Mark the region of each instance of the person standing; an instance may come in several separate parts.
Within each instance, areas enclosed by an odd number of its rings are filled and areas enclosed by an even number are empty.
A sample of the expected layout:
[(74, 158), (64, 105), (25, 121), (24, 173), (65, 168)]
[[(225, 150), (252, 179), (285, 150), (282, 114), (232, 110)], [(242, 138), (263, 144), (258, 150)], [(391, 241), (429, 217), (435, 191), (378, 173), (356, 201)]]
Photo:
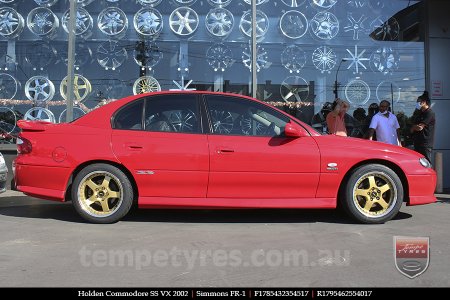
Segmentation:
[(342, 136), (347, 136), (347, 132), (344, 118), (349, 108), (349, 103), (343, 100), (338, 98), (333, 102), (332, 107), (332, 111), (327, 115), (326, 120), (329, 133), (332, 134)]
[(379, 112), (373, 116), (369, 126), (368, 133), (367, 135), (369, 140), (372, 140), (375, 132), (376, 132), (377, 140), (378, 141), (394, 145), (398, 145), (401, 146), (398, 136), (399, 136), (399, 129), (400, 127), (396, 116), (389, 111), (390, 103), (386, 100), (381, 100), (379, 107)]
[(431, 102), (428, 95), (428, 91), (424, 91), (422, 95), (417, 98), (416, 107), (416, 112), (411, 129), (412, 137), (414, 146), (414, 150), (422, 154), (431, 162), (431, 156), (432, 150), (434, 143), (435, 121), (435, 114), (431, 108)]

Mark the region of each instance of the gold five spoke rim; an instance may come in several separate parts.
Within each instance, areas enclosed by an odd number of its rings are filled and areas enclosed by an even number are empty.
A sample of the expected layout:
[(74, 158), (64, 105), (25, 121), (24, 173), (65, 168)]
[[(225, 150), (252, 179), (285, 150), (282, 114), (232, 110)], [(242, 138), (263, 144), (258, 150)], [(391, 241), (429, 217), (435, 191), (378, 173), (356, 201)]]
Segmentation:
[(106, 217), (111, 215), (116, 212), (123, 202), (123, 188), (118, 178), (109, 172), (91, 172), (83, 178), (78, 189), (78, 197), (80, 201), (82, 209), (89, 214), (96, 217)]
[(375, 173), (364, 174), (356, 183), (353, 190), (353, 200), (357, 209), (367, 217), (381, 217), (389, 213), (395, 205), (397, 196), (397, 190), (395, 185), (390, 177), (384, 173), (374, 172)]

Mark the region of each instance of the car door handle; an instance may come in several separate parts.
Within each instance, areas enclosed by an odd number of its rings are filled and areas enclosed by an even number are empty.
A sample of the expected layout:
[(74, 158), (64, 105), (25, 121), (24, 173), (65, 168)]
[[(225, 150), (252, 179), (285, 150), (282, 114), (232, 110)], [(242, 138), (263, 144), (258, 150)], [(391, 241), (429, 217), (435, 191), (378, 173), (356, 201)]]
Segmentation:
[(232, 149), (218, 149), (217, 152), (218, 154), (227, 153), (234, 153), (234, 150)]
[(128, 149), (135, 150), (139, 150), (143, 149), (143, 146), (136, 144), (128, 144), (126, 145)]

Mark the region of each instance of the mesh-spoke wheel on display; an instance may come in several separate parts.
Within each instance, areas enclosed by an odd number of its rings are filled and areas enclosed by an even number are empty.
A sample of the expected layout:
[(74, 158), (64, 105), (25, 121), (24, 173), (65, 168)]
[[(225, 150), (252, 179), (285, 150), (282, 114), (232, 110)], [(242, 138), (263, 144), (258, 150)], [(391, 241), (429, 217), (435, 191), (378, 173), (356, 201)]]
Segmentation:
[[(257, 45), (256, 62), (256, 70), (258, 73), (261, 69), (265, 69), (270, 68), (271, 64), (268, 60), (268, 54), (266, 50), (262, 47), (259, 45)], [(246, 46), (244, 50), (243, 49), (242, 61), (245, 66), (249, 69), (251, 70), (252, 66), (252, 52), (250, 46)]]
[(163, 57), (163, 53), (159, 48), (156, 43), (152, 42), (145, 45), (143, 52), (137, 51), (135, 48), (134, 53), (134, 59), (137, 64), (141, 67), (144, 67), (151, 68), (155, 66), (161, 61)]
[(120, 47), (117, 41), (110, 40), (99, 45), (97, 49), (97, 60), (100, 65), (107, 70), (114, 70), (122, 65), (126, 60), (128, 56), (125, 47)]
[(133, 85), (133, 94), (135, 95), (150, 92), (161, 91), (161, 88), (159, 83), (154, 77), (150, 76), (142, 76), (135, 81)]
[(338, 34), (339, 30), (339, 22), (336, 16), (329, 12), (318, 12), (309, 23), (311, 31), (314, 35), (320, 39), (325, 40), (329, 40), (333, 38)]
[(0, 137), (2, 133), (6, 133), (8, 135), (13, 132), (16, 128), (16, 125), (17, 117), (13, 110), (7, 107), (2, 106), (4, 107), (0, 107), (0, 116), (2, 116), (0, 120)]
[[(78, 6), (76, 14), (76, 19), (75, 34), (78, 36), (88, 36), (93, 27), (93, 20), (91, 16), (84, 8)], [(66, 33), (69, 33), (68, 26), (70, 18), (70, 10), (67, 10), (63, 15), (61, 19), (62, 26)]]
[(210, 66), (215, 70), (213, 71), (224, 71), (233, 63), (232, 54), (231, 50), (225, 45), (223, 44), (216, 44), (208, 48), (206, 55), (207, 61)]
[(101, 11), (98, 16), (98, 27), (103, 34), (113, 37), (122, 37), (123, 34), (125, 34), (128, 28), (128, 20), (126, 14), (120, 9), (116, 7), (108, 7)]
[(209, 0), (207, 1), (211, 4), (209, 5), (220, 7), (224, 7), (228, 5), (229, 3), (230, 5), (231, 0)]
[(309, 85), (307, 81), (301, 77), (297, 76), (290, 76), (285, 78), (281, 84), (280, 89), (280, 93), (283, 99), (287, 102), (302, 102), (308, 99), (309, 93)]
[(162, 32), (163, 26), (163, 18), (161, 14), (157, 9), (147, 7), (141, 9), (134, 15), (133, 22), (135, 30), (140, 34), (144, 36), (154, 36), (158, 35)]
[(371, 37), (376, 40), (389, 41), (397, 40), (399, 35), (400, 30), (400, 26), (396, 19), (392, 17), (377, 17), (370, 25), (372, 29)]
[[(37, 41), (38, 42), (29, 43), (25, 49), (25, 61), (31, 65), (35, 71), (39, 69), (42, 70), (46, 67), (54, 64), (57, 58), (57, 51), (49, 44), (45, 42)], [(65, 57), (67, 58), (67, 54)]]
[(19, 86), (19, 82), (12, 76), (6, 73), (0, 73), (0, 99), (3, 99), (12, 100), (15, 96), (18, 90)]
[[(91, 93), (92, 89), (92, 88), (91, 84), (88, 79), (81, 75), (75, 73), (74, 78), (73, 88), (76, 102), (81, 102), (85, 100), (87, 96)], [(68, 82), (67, 75), (61, 82), (60, 89), (60, 93), (65, 100), (67, 100)]]
[(352, 171), (345, 185), (341, 190), (339, 201), (350, 216), (359, 221), (365, 223), (383, 223), (395, 217), (402, 205), (404, 192), (402, 182), (396, 172), (386, 166), (378, 164), (367, 164), (359, 167)]
[(193, 132), (196, 130), (197, 118), (195, 114), (195, 113), (190, 110), (179, 110), (181, 111), (177, 111), (170, 113), (169, 118), (168, 116), (169, 121), (172, 125), (176, 132)]
[(297, 39), (303, 36), (307, 32), (308, 28), (308, 22), (304, 14), (298, 11), (294, 10), (290, 10), (283, 14), (281, 18), (279, 23), (280, 29), (284, 36), (293, 39)]
[(108, 164), (98, 163), (89, 165), (80, 171), (75, 177), (72, 186), (71, 194), (72, 198), (72, 203), (76, 211), (85, 219), (91, 222), (98, 223), (113, 223), (118, 221), (128, 213), (134, 201), (134, 189), (128, 177), (118, 168)]
[(346, 85), (345, 89), (345, 93), (346, 99), (357, 107), (366, 103), (370, 98), (370, 89), (368, 85), (365, 81), (358, 79), (356, 79), (351, 81)]
[(338, 1), (339, 0), (311, 0), (312, 4), (320, 8), (327, 9), (328, 9), (334, 6)]
[(208, 12), (205, 18), (205, 25), (209, 33), (215, 36), (220, 38), (225, 37), (230, 34), (233, 28), (234, 24), (234, 18), (231, 12), (226, 9), (222, 8), (214, 8)]
[(306, 55), (302, 48), (296, 45), (291, 45), (286, 47), (283, 51), (281, 55), (281, 61), (283, 66), (292, 73), (294, 72), (299, 73), (301, 69), (302, 69), (306, 62)]
[(335, 66), (337, 62), (337, 57), (333, 50), (329, 47), (325, 46), (323, 46), (316, 48), (313, 52), (312, 56), (312, 60), (315, 67), (323, 73), (327, 72), (330, 73), (331, 71)]
[[(268, 30), (269, 26), (269, 20), (267, 16), (263, 11), (257, 10), (256, 13), (256, 37), (259, 38), (265, 35)], [(252, 15), (251, 10), (247, 10), (242, 16), (240, 22), (239, 27), (244, 34), (249, 37), (251, 37), (252, 33)]]
[(12, 8), (8, 7), (0, 7), (0, 35), (6, 38), (12, 39), (20, 35), (23, 30), (24, 26), (24, 20), (22, 16), (18, 12)]
[[(84, 115), (85, 115), (85, 113), (81, 108), (77, 107), (73, 107), (73, 120), (77, 119)], [(67, 114), (67, 109), (64, 109), (61, 113), (58, 120), (59, 123), (63, 123), (66, 122)]]
[(229, 134), (232, 131), (234, 126), (234, 122), (233, 117), (231, 113), (227, 111), (217, 110), (210, 110), (210, 115), (213, 127), (214, 134), (215, 133)]
[(55, 123), (56, 120), (54, 114), (49, 110), (45, 108), (41, 107), (35, 107), (30, 109), (26, 112), (24, 116), (24, 120), (37, 120)]
[(40, 105), (49, 101), (52, 99), (55, 93), (55, 88), (53, 82), (44, 76), (33, 76), (26, 82), (25, 87), (25, 94), (28, 99), (34, 101), (35, 104)]
[(36, 35), (41, 36), (53, 37), (59, 27), (59, 20), (57, 16), (49, 9), (44, 7), (37, 7), (30, 11), (27, 17), (27, 25), (30, 31)]
[(190, 35), (194, 33), (198, 27), (199, 23), (199, 18), (196, 12), (192, 9), (188, 7), (179, 7), (172, 12), (169, 17), (169, 24), (172, 31), (176, 34), (181, 36), (185, 36)]
[(392, 73), (399, 68), (399, 64), (400, 58), (398, 52), (389, 47), (383, 47), (377, 49), (371, 56), (370, 60), (370, 64), (373, 71), (377, 71), (385, 75)]

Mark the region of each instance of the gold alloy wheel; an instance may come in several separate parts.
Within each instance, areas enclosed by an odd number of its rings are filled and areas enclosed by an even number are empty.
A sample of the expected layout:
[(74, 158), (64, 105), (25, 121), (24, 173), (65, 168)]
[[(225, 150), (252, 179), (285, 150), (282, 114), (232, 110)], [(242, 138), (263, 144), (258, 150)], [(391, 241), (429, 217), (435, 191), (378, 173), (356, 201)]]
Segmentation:
[(368, 173), (361, 177), (356, 183), (353, 189), (353, 200), (356, 207), (359, 211), (367, 217), (381, 217), (389, 213), (394, 208), (398, 195), (396, 186), (393, 179), (386, 174), (379, 172), (371, 172), (373, 173)]
[(81, 182), (78, 188), (78, 197), (82, 209), (91, 216), (98, 217), (107, 217), (115, 213), (123, 203), (123, 189), (122, 185), (117, 177), (110, 173), (105, 171), (98, 171), (96, 172), (92, 172), (86, 175)]

